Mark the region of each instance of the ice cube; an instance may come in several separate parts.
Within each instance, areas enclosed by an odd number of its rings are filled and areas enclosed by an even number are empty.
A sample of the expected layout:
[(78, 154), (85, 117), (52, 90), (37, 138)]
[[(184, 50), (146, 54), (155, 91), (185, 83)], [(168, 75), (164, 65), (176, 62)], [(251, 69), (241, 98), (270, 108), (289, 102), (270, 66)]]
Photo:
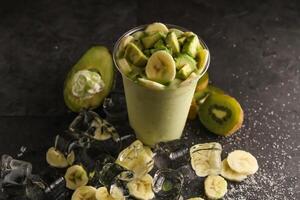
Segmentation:
[(153, 190), (157, 199), (167, 199), (178, 200), (181, 198), (181, 194), (182, 186), (184, 181), (184, 177), (183, 176), (179, 171), (171, 169), (160, 169), (155, 173), (153, 181)]
[(163, 153), (167, 154), (168, 156), (171, 160), (175, 160), (180, 158), (186, 155), (188, 151), (188, 148), (185, 142), (181, 140), (172, 140), (174, 141), (166, 142), (162, 142), (155, 145), (154, 150), (155, 148), (154, 152)]
[(69, 127), (69, 131), (81, 134), (83, 136), (89, 137), (96, 140), (103, 141), (107, 140), (111, 138), (116, 142), (121, 139), (120, 138), (120, 137), (115, 128), (115, 127), (106, 120), (101, 118), (98, 114), (92, 111), (87, 111), (85, 110), (80, 113), (73, 121), (70, 125)]
[(66, 189), (65, 184), (65, 179), (62, 177), (60, 177), (52, 183), (47, 187), (45, 188), (44, 192), (47, 199), (52, 200), (66, 200), (69, 194), (69, 191)]
[(129, 170), (132, 170), (135, 174), (137, 176), (141, 176), (146, 174), (151, 171), (154, 165), (153, 155), (154, 157), (154, 155), (150, 148), (146, 146), (144, 146), (142, 142), (138, 140), (136, 140), (130, 145), (121, 152), (118, 157), (116, 161), (116, 163)]
[(197, 176), (192, 168), (190, 164), (186, 164), (186, 165), (179, 167), (181, 168), (175, 169), (178, 171), (184, 176), (184, 182), (187, 183), (188, 183), (196, 178), (197, 178)]
[(104, 111), (106, 115), (108, 120), (112, 122), (115, 121), (125, 120), (127, 117), (127, 111), (125, 97), (124, 93), (120, 91), (113, 91), (108, 98), (105, 99), (103, 105), (103, 111)]
[(199, 144), (197, 144), (191, 147), (190, 150), (191, 164), (197, 175), (201, 177), (204, 177), (208, 175), (216, 175), (220, 174), (221, 168), (221, 157), (222, 147), (219, 143), (213, 142), (209, 143)]
[(1, 158), (1, 185), (0, 187), (4, 192), (5, 193), (10, 196), (24, 196), (25, 194), (26, 185), (28, 177), (31, 175), (32, 167), (33, 166), (29, 163), (24, 161), (13, 159), (11, 156), (7, 155), (3, 155)]
[(126, 171), (124, 168), (119, 165), (115, 163), (106, 163), (99, 172), (98, 177), (100, 179), (98, 179), (101, 184), (105, 186), (111, 186), (115, 179), (121, 172)]
[(178, 140), (173, 140), (175, 141), (166, 142), (162, 142), (156, 145), (155, 145), (154, 149), (155, 155), (154, 159), (155, 161), (155, 166), (160, 169), (163, 168), (177, 168), (188, 161), (189, 158), (188, 153), (189, 149), (184, 141)]

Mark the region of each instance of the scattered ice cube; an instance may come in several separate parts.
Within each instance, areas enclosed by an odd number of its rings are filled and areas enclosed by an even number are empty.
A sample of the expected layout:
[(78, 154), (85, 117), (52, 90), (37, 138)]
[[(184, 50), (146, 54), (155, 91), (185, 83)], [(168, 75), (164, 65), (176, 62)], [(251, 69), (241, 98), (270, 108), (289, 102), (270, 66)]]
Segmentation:
[(157, 171), (156, 170), (153, 181), (153, 190), (157, 199), (167, 199), (178, 200), (183, 197), (181, 197), (181, 192), (184, 179), (183, 175), (179, 171), (171, 169), (161, 169)]
[(60, 177), (52, 183), (47, 187), (45, 188), (44, 192), (48, 199), (62, 200), (66, 200), (69, 194), (69, 192), (67, 188), (66, 190), (65, 183), (66, 185), (65, 180), (63, 177)]
[(7, 155), (2, 155), (1, 159), (0, 178), (1, 182), (0, 189), (9, 196), (25, 196), (25, 191), (28, 177), (31, 175), (32, 169), (32, 165), (29, 163), (24, 161), (13, 159), (11, 156)]
[(119, 153), (116, 163), (129, 170), (132, 170), (135, 174), (137, 176), (141, 176), (146, 174), (151, 171), (154, 165), (153, 155), (154, 157), (154, 155), (150, 148), (146, 146), (144, 146), (142, 142), (138, 140), (136, 140), (130, 145)]
[(111, 186), (115, 179), (121, 172), (126, 171), (124, 168), (119, 165), (115, 163), (106, 163), (99, 172), (99, 177), (98, 175), (99, 181), (100, 183), (105, 186)]
[(175, 141), (166, 142), (162, 142), (156, 145), (155, 144), (154, 150), (155, 156), (154, 158), (155, 162), (155, 166), (160, 169), (163, 168), (175, 168), (179, 167), (176, 165), (181, 165), (186, 162), (188, 161), (189, 157), (188, 155), (189, 149), (183, 141), (177, 140), (173, 140)]
[(115, 121), (125, 120), (127, 117), (127, 113), (126, 102), (125, 97), (123, 92), (119, 91), (113, 91), (108, 98), (105, 99), (103, 105), (103, 110), (105, 113), (108, 120), (112, 122)]

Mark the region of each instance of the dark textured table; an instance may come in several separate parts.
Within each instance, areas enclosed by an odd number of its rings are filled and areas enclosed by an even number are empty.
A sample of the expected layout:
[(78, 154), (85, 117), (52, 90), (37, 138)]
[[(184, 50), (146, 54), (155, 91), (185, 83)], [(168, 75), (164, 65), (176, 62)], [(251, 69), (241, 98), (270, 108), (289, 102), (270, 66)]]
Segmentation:
[[(28, 148), (23, 157), (32, 162), (36, 174), (46, 167), (45, 152), (53, 143), (53, 137), (65, 129), (74, 116), (65, 106), (62, 95), (62, 87), (66, 73), (75, 62), (92, 44), (103, 44), (112, 49), (113, 44), (122, 33), (137, 25), (158, 21), (182, 26), (194, 31), (204, 39), (211, 51), (212, 59), (209, 71), (212, 83), (220, 87), (239, 100), (245, 112), (245, 120), (242, 129), (232, 136), (227, 138), (214, 136), (199, 125), (198, 121), (188, 122), (184, 137), (189, 144), (208, 141), (219, 141), (224, 147), (223, 158), (233, 149), (242, 149), (252, 152), (258, 159), (260, 167), (258, 173), (239, 184), (230, 183), (228, 193), (224, 199), (247, 200), (261, 199), (266, 200), (300, 199), (300, 38), (300, 1), (243, 1), (200, 1), (195, 0), (184, 3), (172, 1), (103, 1), (99, 0), (89, 1), (59, 1), (43, 0), (37, 1), (12, 0), (0, 2), (0, 154), (7, 153), (15, 156), (22, 145)], [(191, 181), (187, 180), (184, 189), (184, 197), (198, 196), (203, 196), (203, 179), (199, 178)]]

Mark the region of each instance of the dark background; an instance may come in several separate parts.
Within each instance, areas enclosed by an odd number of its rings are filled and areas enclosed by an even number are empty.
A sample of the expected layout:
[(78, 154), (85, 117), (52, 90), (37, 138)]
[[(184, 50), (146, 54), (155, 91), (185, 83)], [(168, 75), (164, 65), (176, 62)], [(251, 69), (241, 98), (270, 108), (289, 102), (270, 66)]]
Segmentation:
[[(224, 158), (232, 149), (241, 149), (249, 151), (257, 157), (261, 169), (255, 175), (238, 184), (229, 183), (229, 191), (225, 199), (247, 200), (258, 199), (289, 199), (300, 199), (300, 102), (300, 1), (242, 1), (173, 1), (109, 1), (97, 0), (67, 1), (63, 0), (54, 2), (50, 0), (22, 1), (11, 0), (0, 2), (0, 154), (6, 153), (16, 156), (21, 146), (28, 147), (23, 159), (33, 162), (36, 174), (46, 167), (45, 152), (53, 143), (54, 136), (66, 128), (74, 115), (65, 107), (62, 95), (63, 82), (67, 72), (80, 56), (93, 44), (102, 44), (111, 49), (114, 43), (125, 31), (138, 25), (158, 21), (183, 26), (200, 35), (210, 48), (212, 58), (209, 72), (212, 83), (220, 87), (239, 100), (245, 112), (245, 120), (242, 129), (232, 136), (227, 138), (216, 137), (202, 128), (197, 121), (188, 122), (184, 138), (191, 144), (207, 141), (219, 141), (224, 147)], [(185, 183), (184, 194), (186, 198), (196, 195), (203, 196), (202, 179), (196, 179)]]

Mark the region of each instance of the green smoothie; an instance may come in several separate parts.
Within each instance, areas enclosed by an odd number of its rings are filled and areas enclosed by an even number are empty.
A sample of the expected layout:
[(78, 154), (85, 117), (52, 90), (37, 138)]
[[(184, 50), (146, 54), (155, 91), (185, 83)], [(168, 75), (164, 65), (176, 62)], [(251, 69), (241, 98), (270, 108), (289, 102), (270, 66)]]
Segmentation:
[(115, 47), (114, 52), (114, 60), (117, 67), (122, 75), (130, 124), (134, 130), (138, 139), (148, 145), (152, 146), (160, 142), (164, 142), (179, 139), (183, 131), (197, 82), (207, 69), (209, 64), (209, 52), (203, 42), (199, 40), (196, 34), (177, 27), (167, 26), (161, 23), (154, 23), (147, 26), (142, 26), (130, 31), (120, 38)]

